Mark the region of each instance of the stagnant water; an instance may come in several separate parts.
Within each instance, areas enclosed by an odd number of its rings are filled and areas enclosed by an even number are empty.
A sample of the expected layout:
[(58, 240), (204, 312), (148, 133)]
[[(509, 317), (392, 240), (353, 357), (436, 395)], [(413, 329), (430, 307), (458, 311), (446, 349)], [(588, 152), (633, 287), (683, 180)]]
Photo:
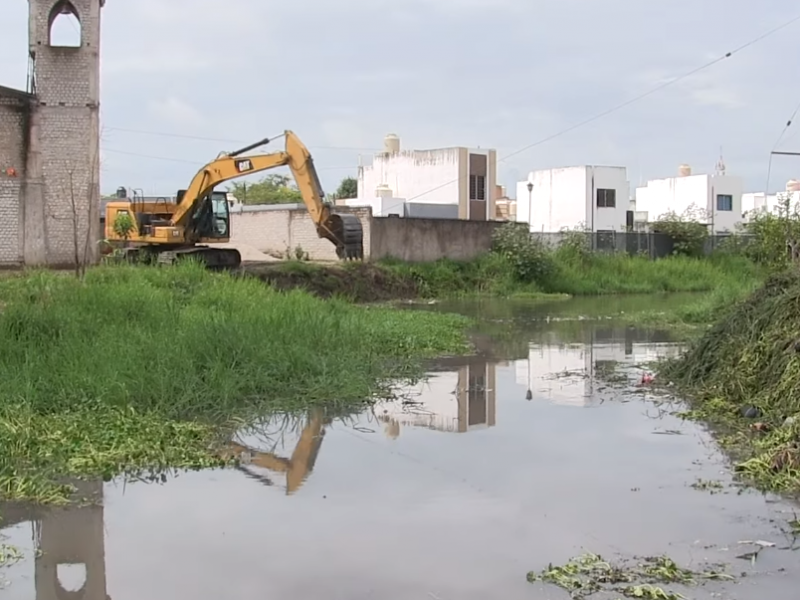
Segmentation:
[[(59, 590), (84, 590), (83, 600), (320, 598), (325, 599), (566, 599), (561, 589), (527, 583), (525, 573), (588, 551), (612, 558), (664, 554), (691, 567), (705, 561), (726, 563), (730, 572), (749, 574), (737, 582), (716, 584), (693, 590), (691, 598), (787, 599), (795, 597), (800, 571), (787, 528), (794, 507), (784, 502), (728, 487), (714, 494), (691, 487), (698, 480), (731, 482), (725, 462), (701, 427), (669, 415), (668, 407), (631, 384), (641, 376), (642, 364), (680, 349), (667, 333), (621, 326), (587, 316), (628, 311), (681, 300), (649, 298), (542, 303), (472, 302), (422, 308), (457, 310), (482, 316), (484, 322), (476, 339), (480, 356), (439, 361), (429, 381), (406, 390), (403, 398), (361, 414), (332, 419), (317, 413), (266, 422), (241, 440), (258, 451), (242, 469), (185, 474), (162, 485), (99, 483), (84, 486), (102, 497), (103, 504), (38, 513), (19, 506), (0, 506), (6, 543), (20, 547), (28, 558), (0, 571), (5, 599), (66, 598)], [(737, 557), (756, 548), (744, 541), (763, 540), (777, 544), (760, 552), (755, 563)]]

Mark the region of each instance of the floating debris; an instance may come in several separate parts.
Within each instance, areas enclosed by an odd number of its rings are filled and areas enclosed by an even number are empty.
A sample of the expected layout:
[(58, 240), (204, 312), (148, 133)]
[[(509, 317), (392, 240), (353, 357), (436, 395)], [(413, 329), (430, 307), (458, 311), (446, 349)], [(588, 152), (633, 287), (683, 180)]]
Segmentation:
[(615, 565), (607, 561), (597, 554), (587, 553), (571, 559), (566, 564), (559, 566), (548, 565), (546, 569), (538, 574), (532, 571), (527, 574), (527, 580), (532, 583), (539, 581), (557, 586), (568, 592), (573, 600), (581, 600), (599, 592), (616, 592), (628, 598), (638, 598), (658, 600), (679, 600), (685, 598), (681, 594), (664, 589), (658, 585), (674, 584), (686, 586), (694, 586), (705, 580), (734, 580), (733, 576), (719, 571), (696, 572), (680, 567), (671, 559), (665, 556), (644, 558), (634, 566)]
[(716, 481), (697, 479), (691, 486), (692, 488), (703, 491), (707, 491), (713, 494), (720, 493), (724, 489), (724, 485), (721, 481)]

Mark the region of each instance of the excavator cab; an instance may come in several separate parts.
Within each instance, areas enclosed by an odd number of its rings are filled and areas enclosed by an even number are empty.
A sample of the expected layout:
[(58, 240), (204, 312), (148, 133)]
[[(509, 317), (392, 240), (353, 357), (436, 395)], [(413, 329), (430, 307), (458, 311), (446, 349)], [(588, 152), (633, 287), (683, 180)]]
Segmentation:
[[(230, 209), (226, 192), (212, 191), (198, 203), (197, 209), (191, 221), (191, 228), (195, 235), (195, 239), (201, 239), (205, 241), (213, 241), (228, 242), (230, 234)], [(177, 198), (179, 203), (187, 190), (179, 190)]]

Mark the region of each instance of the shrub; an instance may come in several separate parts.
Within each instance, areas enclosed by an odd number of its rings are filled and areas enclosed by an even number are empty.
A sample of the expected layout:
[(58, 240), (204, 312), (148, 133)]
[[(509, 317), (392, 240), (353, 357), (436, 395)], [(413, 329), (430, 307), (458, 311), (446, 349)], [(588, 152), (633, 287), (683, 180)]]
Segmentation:
[(705, 244), (708, 237), (708, 227), (701, 220), (703, 212), (690, 206), (683, 214), (679, 215), (674, 212), (668, 212), (663, 215), (650, 227), (654, 233), (662, 233), (668, 235), (673, 240), (673, 254), (694, 257), (700, 257), (704, 255)]
[(542, 242), (533, 238), (526, 226), (513, 223), (506, 223), (497, 228), (493, 234), (492, 243), (492, 251), (501, 256), (511, 264), (516, 280), (525, 283), (540, 283), (549, 279), (555, 271), (555, 264), (551, 254)]

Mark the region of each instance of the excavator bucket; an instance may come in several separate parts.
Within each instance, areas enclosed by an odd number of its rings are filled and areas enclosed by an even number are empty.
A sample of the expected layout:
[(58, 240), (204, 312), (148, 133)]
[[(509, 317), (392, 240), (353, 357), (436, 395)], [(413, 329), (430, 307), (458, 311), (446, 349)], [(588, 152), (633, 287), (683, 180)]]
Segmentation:
[(323, 236), (335, 244), (337, 256), (342, 260), (363, 260), (364, 256), (363, 249), (363, 228), (361, 222), (356, 216), (349, 214), (345, 214), (331, 213), (322, 231)]

